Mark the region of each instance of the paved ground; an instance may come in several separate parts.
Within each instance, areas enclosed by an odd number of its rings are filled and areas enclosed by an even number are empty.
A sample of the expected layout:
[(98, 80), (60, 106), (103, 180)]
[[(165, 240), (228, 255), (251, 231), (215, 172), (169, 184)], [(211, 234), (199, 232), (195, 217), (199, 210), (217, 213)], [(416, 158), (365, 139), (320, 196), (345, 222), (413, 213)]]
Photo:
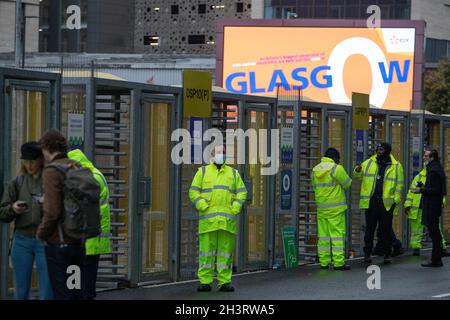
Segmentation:
[[(196, 293), (198, 282), (192, 281), (119, 290), (99, 293), (97, 299), (148, 300), (227, 300), (234, 299), (251, 300), (255, 299), (270, 300), (304, 300), (339, 299), (426, 299), (437, 300), (450, 299), (450, 258), (444, 258), (444, 268), (423, 268), (419, 264), (429, 258), (430, 251), (422, 252), (422, 257), (414, 257), (409, 253), (394, 259), (391, 265), (382, 265), (382, 257), (375, 258), (372, 264), (379, 264), (381, 271), (381, 289), (368, 290), (367, 285), (367, 280), (370, 275), (366, 273), (366, 267), (362, 266), (361, 260), (354, 260), (350, 262), (353, 270), (347, 271), (322, 270), (315, 266), (300, 267), (293, 270), (279, 269), (233, 276), (233, 284), (237, 290), (233, 293), (223, 293), (214, 288), (212, 292), (206, 293)], [(448, 296), (433, 297), (446, 294)]]

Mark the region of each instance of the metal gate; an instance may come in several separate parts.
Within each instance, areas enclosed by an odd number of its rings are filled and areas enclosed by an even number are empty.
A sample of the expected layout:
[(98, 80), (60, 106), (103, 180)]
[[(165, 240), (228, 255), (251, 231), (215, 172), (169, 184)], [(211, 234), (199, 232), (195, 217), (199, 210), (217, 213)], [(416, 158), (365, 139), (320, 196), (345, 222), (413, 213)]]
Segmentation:
[[(2, 157), (0, 157), (0, 169), (1, 190), (3, 194), (4, 187), (18, 174), (20, 167), (20, 146), (27, 141), (38, 141), (46, 129), (53, 127), (57, 127), (60, 105), (58, 88), (60, 79), (58, 75), (54, 74), (4, 68), (0, 68), (0, 119), (2, 119), (3, 136), (0, 140), (0, 150), (2, 150)], [(0, 299), (8, 299), (13, 291), (12, 270), (9, 258), (10, 240), (13, 229), (13, 224), (1, 224), (0, 229)], [(32, 287), (33, 295), (37, 285), (36, 274), (33, 271)]]
[(298, 183), (299, 187), (298, 200), (298, 239), (299, 261), (302, 263), (312, 263), (316, 261), (317, 243), (317, 215), (313, 190), (310, 177), (312, 168), (319, 163), (322, 152), (322, 115), (320, 110), (305, 109), (301, 108), (300, 129), (298, 140), (299, 138), (299, 166)]
[(94, 112), (95, 116), (94, 129), (94, 146), (93, 153), (96, 167), (101, 170), (107, 180), (110, 191), (111, 237), (111, 254), (101, 256), (99, 266), (97, 282), (97, 288), (116, 288), (126, 281), (127, 275), (128, 237), (127, 229), (128, 223), (128, 196), (129, 184), (128, 171), (130, 163), (129, 149), (130, 127), (130, 112), (131, 98), (130, 91), (122, 89), (94, 85)]

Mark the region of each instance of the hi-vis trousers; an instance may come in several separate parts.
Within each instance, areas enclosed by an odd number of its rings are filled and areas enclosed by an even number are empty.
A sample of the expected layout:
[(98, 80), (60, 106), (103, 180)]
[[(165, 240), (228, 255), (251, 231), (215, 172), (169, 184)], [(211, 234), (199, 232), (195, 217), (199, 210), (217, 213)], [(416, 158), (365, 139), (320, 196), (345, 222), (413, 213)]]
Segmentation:
[(318, 221), (318, 242), (317, 246), (319, 261), (321, 266), (328, 266), (331, 262), (332, 257), (334, 267), (339, 267), (345, 265), (345, 251), (346, 217), (345, 215), (346, 211), (342, 211), (331, 218), (325, 218), (318, 215), (317, 219)]
[(199, 260), (198, 277), (201, 284), (212, 284), (215, 266), (217, 271), (217, 278), (219, 287), (224, 284), (231, 283), (233, 262), (233, 257), (235, 246), (235, 235), (225, 230), (218, 230), (216, 231), (199, 234)]
[[(421, 212), (420, 210), (416, 219), (410, 219), (411, 234), (410, 237), (410, 247), (413, 249), (421, 249), (422, 247), (422, 241), (424, 234), (424, 227), (422, 224), (421, 220), (422, 220)], [(442, 240), (442, 244), (444, 251), (446, 248), (446, 242), (444, 236), (442, 232), (442, 226), (443, 225), (439, 224), (439, 228), (441, 233)]]

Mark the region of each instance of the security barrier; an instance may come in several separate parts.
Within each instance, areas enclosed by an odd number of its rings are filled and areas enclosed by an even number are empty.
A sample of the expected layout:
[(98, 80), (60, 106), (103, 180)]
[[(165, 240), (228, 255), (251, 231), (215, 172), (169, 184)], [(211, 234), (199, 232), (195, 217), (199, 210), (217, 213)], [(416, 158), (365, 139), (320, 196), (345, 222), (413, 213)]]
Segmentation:
[[(16, 176), (20, 169), (20, 146), (27, 141), (37, 141), (47, 128), (57, 126), (60, 107), (59, 102), (59, 94), (60, 76), (56, 74), (6, 68), (0, 68), (0, 117), (3, 136), (0, 140), (0, 149), (2, 153), (0, 159), (0, 190), (2, 194), (9, 182)], [(13, 286), (12, 279), (12, 270), (9, 263), (10, 241), (13, 230), (13, 224), (6, 224), (0, 223), (0, 299), (5, 299), (11, 294)], [(37, 284), (35, 271), (33, 273), (33, 290)]]
[[(341, 163), (350, 175), (356, 163), (356, 135), (351, 126), (351, 106), (326, 104), (303, 101), (300, 96), (272, 98), (235, 94), (214, 87), (212, 95), (213, 105), (211, 118), (188, 118), (183, 113), (183, 88), (88, 77), (73, 78), (61, 86), (59, 74), (0, 68), (0, 111), (6, 133), (1, 143), (1, 179), (3, 188), (17, 172), (19, 145), (30, 139), (37, 140), (47, 127), (60, 128), (67, 137), (72, 148), (80, 147), (105, 175), (110, 188), (112, 253), (101, 257), (97, 289), (192, 279), (196, 278), (198, 262), (198, 215), (190, 203), (187, 194), (195, 172), (203, 163), (193, 154), (190, 163), (173, 163), (172, 152), (179, 141), (171, 135), (177, 129), (186, 129), (190, 136), (202, 138), (206, 130), (214, 128), (223, 133), (227, 144), (239, 128), (248, 134), (245, 140), (245, 163), (238, 163), (237, 144), (226, 146), (234, 149), (233, 165), (240, 173), (249, 191), (248, 202), (239, 218), (234, 267), (237, 272), (275, 267), (284, 264), (283, 227), (294, 227), (300, 265), (316, 262), (317, 232), (316, 208), (310, 178), (312, 170), (328, 147), (335, 147), (341, 152)], [(364, 160), (370, 156), (379, 142), (388, 141), (393, 145), (392, 154), (405, 166), (405, 195), (413, 174), (421, 169), (423, 146), (428, 145), (439, 149), (446, 173), (450, 178), (450, 117), (418, 112), (403, 112), (370, 109), (369, 129), (363, 135)], [(354, 180), (351, 190), (347, 192), (348, 208), (347, 219), (346, 257), (362, 256), (365, 213), (358, 207), (360, 183)], [(0, 294), (5, 299), (12, 287), (8, 253), (9, 226), (2, 224), (0, 254)], [(249, 136), (252, 129), (266, 133), (267, 157), (278, 151), (279, 168), (271, 174), (262, 174), (269, 167), (259, 161), (261, 140), (254, 144)], [(409, 239), (408, 221), (401, 206), (398, 214), (394, 219), (394, 230), (406, 249)], [(442, 220), (446, 237), (450, 237), (450, 207), (446, 206)], [(275, 134), (274, 128), (279, 130), (279, 150), (274, 150), (270, 143)], [(201, 151), (210, 142), (200, 139), (200, 145), (193, 139), (192, 150), (199, 146)], [(249, 163), (250, 157), (257, 157), (258, 163)]]

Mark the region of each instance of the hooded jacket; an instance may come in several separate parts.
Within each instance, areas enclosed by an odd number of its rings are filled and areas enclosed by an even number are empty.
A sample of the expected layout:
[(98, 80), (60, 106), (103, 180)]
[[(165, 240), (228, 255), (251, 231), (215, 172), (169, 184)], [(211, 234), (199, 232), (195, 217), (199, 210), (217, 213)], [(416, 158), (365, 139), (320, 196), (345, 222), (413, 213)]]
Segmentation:
[(347, 208), (347, 203), (344, 189), (345, 190), (351, 186), (352, 180), (348, 175), (342, 165), (336, 164), (331, 158), (323, 157), (320, 163), (313, 168), (311, 179), (315, 196), (315, 200), (317, 208), (317, 214), (325, 218), (330, 218), (340, 213), (344, 212)]
[(76, 161), (83, 167), (88, 169), (93, 173), (94, 177), (100, 186), (100, 201), (101, 223), (101, 234), (96, 237), (87, 239), (85, 244), (86, 250), (86, 254), (88, 255), (107, 254), (111, 252), (110, 233), (111, 226), (110, 221), (109, 191), (106, 180), (102, 173), (97, 169), (81, 150), (76, 149), (69, 152), (68, 155), (69, 159)]

